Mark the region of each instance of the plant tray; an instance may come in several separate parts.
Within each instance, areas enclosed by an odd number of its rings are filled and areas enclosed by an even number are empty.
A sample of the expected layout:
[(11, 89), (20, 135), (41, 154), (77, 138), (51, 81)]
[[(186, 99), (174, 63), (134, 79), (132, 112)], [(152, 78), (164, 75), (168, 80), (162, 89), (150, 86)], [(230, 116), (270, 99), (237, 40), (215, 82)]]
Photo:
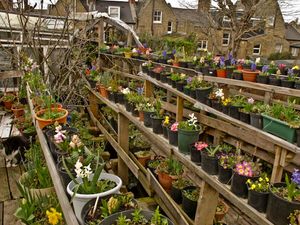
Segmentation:
[(263, 121), (263, 130), (267, 132), (275, 135), (291, 143), (293, 143), (295, 142), (296, 134), (296, 129), (295, 128), (291, 128), (287, 123), (282, 121), (263, 114), (262, 113)]

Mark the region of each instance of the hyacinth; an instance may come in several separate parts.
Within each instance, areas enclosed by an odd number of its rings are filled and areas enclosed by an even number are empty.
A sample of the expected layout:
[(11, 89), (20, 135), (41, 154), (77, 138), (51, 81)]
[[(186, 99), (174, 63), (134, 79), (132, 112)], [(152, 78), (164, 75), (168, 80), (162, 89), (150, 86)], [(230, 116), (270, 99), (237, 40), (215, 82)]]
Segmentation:
[(196, 126), (194, 127), (198, 126), (196, 124), (198, 121), (194, 114), (195, 113), (193, 113), (189, 115), (190, 119), (187, 121), (190, 126)]
[(167, 56), (167, 52), (165, 50), (162, 52), (162, 55), (165, 59)]
[(188, 77), (187, 80), (187, 84), (191, 83), (193, 79), (192, 77)]
[(231, 51), (228, 55), (228, 59), (230, 62), (233, 58), (233, 55)]
[[(89, 178), (89, 177), (92, 173), (92, 171), (90, 165), (90, 164), (87, 166), (82, 167), (84, 166), (83, 165), (79, 160), (80, 159), (78, 159), (75, 165), (75, 172), (77, 177), (80, 178)], [(83, 169), (81, 168), (83, 167)]]
[(248, 104), (254, 104), (255, 100), (251, 97), (252, 98), (248, 98), (247, 100)]
[(257, 64), (253, 63), (251, 65), (251, 71), (255, 71), (256, 69), (256, 65)]
[(69, 145), (70, 147), (74, 149), (75, 148), (77, 147), (78, 148), (82, 146), (83, 145), (81, 141), (78, 136), (79, 135), (73, 135), (71, 139), (71, 141)]
[(62, 130), (62, 126), (60, 125), (59, 125), (55, 127), (55, 130), (56, 134), (54, 135), (54, 139), (56, 143), (60, 143), (64, 141), (66, 138), (67, 137), (63, 134), (67, 131), (66, 130)]
[(252, 177), (253, 175), (252, 167), (250, 163), (244, 161), (241, 163), (237, 164), (235, 170), (236, 168), (236, 171), (239, 175), (244, 176)]
[(236, 63), (236, 61), (233, 57), (230, 61), (231, 65), (235, 65)]
[(268, 71), (269, 67), (268, 65), (264, 65), (262, 68), (262, 72), (265, 73)]
[(194, 144), (194, 148), (195, 146), (196, 150), (201, 151), (203, 151), (201, 150), (205, 148), (208, 147), (208, 144), (204, 142), (197, 142)]
[(296, 168), (292, 174), (292, 181), (298, 185), (299, 187), (300, 183), (300, 171), (297, 169)]
[(261, 58), (260, 57), (256, 58), (256, 59), (255, 63), (258, 64), (261, 62)]
[(144, 88), (142, 87), (138, 87), (137, 89), (137, 93), (140, 95), (142, 95), (144, 90)]
[(216, 97), (220, 98), (224, 97), (223, 89), (217, 89), (217, 91), (215, 93)]
[(178, 131), (178, 127), (179, 123), (177, 122), (176, 122), (172, 124), (170, 129), (172, 130), (170, 131), (175, 131), (173, 132)]
[(293, 76), (294, 74), (294, 73), (293, 69), (288, 69), (288, 72), (287, 72), (289, 76)]

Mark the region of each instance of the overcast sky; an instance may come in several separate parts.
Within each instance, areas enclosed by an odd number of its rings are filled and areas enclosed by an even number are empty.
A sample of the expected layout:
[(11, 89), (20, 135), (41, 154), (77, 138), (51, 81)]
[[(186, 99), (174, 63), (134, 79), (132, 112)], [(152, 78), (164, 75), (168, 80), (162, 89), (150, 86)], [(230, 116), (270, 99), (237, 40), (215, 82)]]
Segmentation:
[[(290, 21), (296, 19), (294, 18), (298, 17), (300, 21), (300, 0), (280, 0), (286, 2), (282, 4), (282, 10), (284, 17), (286, 21)], [(170, 2), (173, 7), (180, 7), (180, 6), (179, 2), (183, 2), (179, 0), (166, 0), (169, 4)], [(36, 3), (40, 4), (41, 0), (29, 0), (30, 4), (33, 5)], [(52, 1), (54, 3), (58, 0), (44, 0), (44, 4), (48, 4)], [(197, 2), (197, 0), (186, 0), (184, 1), (193, 2)], [(123, 0), (126, 1), (128, 0)]]

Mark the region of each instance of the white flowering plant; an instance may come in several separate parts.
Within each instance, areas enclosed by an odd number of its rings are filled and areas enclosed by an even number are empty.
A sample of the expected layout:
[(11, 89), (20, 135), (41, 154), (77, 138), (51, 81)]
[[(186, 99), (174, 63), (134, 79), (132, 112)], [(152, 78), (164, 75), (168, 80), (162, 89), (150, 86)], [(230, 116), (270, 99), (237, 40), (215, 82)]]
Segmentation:
[(182, 130), (193, 131), (200, 131), (200, 124), (199, 126), (197, 118), (193, 113), (189, 115), (189, 119), (188, 120), (179, 122), (179, 124), (178, 128)]

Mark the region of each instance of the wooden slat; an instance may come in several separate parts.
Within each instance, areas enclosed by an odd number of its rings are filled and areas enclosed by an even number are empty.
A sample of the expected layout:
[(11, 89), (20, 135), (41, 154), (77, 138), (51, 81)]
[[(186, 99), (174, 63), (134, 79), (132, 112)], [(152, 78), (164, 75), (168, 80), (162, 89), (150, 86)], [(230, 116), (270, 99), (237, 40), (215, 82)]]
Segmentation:
[(8, 201), (5, 201), (3, 207), (4, 205), (3, 225), (12, 225), (17, 223), (18, 221), (18, 219), (13, 215), (18, 207), (18, 200), (12, 200)]
[(0, 168), (0, 185), (1, 183), (0, 188), (0, 201), (5, 201), (9, 199), (10, 199), (9, 185), (8, 182), (7, 175), (7, 171), (5, 167), (3, 168), (4, 167)]
[(7, 168), (7, 172), (9, 181), (9, 186), (11, 195), (13, 199), (16, 199), (21, 197), (20, 193), (18, 189), (17, 184), (16, 184), (19, 179), (21, 175), (21, 170), (19, 166), (15, 167), (13, 167)]
[(183, 117), (184, 103), (184, 99), (182, 97), (178, 96), (177, 96), (177, 104), (176, 117), (176, 121), (178, 121), (178, 122), (182, 121)]
[(0, 72), (0, 80), (3, 79), (18, 77), (22, 77), (23, 76), (23, 72), (21, 71), (3, 71), (5, 72)]

